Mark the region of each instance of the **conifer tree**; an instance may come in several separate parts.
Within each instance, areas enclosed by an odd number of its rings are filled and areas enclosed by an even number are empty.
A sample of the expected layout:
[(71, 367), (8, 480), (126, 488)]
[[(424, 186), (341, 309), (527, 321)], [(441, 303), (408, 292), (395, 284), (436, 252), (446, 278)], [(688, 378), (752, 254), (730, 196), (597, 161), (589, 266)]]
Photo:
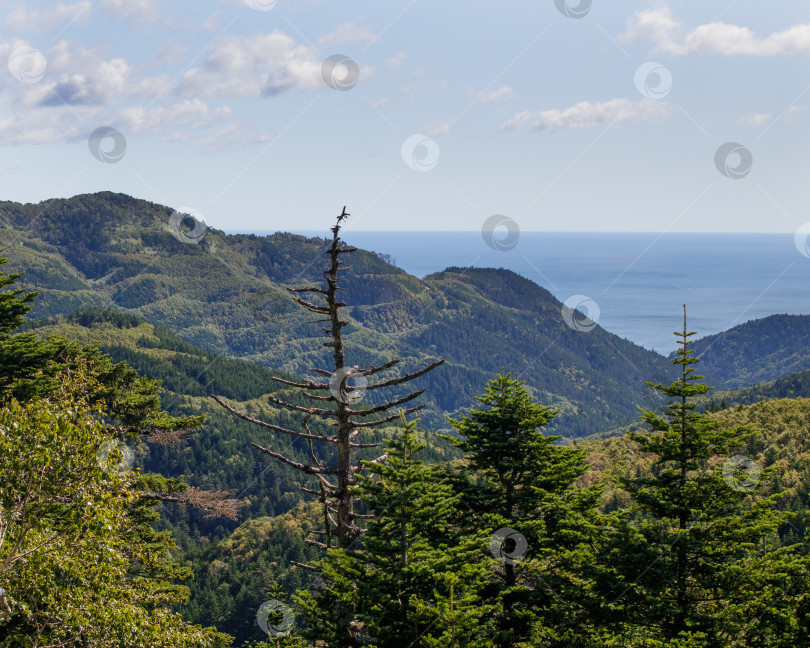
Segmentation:
[(789, 573), (806, 584), (807, 563), (802, 546), (780, 547), (777, 531), (791, 515), (774, 507), (783, 494), (768, 495), (758, 491), (768, 473), (735, 453), (735, 449), (755, 432), (746, 427), (723, 428), (711, 416), (695, 412), (695, 397), (710, 391), (692, 366), (699, 362), (693, 353), (684, 310), (683, 331), (678, 333), (680, 347), (671, 362), (681, 367), (680, 377), (670, 385), (650, 384), (673, 400), (664, 415), (645, 410), (641, 416), (651, 430), (627, 433), (641, 452), (654, 456), (652, 475), (623, 478), (619, 482), (632, 498), (632, 508), (617, 528), (608, 565), (617, 578), (607, 600), (623, 624), (618, 633), (625, 645), (730, 646), (790, 645), (771, 632), (766, 643), (751, 642), (752, 635), (762, 636), (761, 619), (769, 609), (782, 622), (795, 613), (797, 601), (791, 598)]
[[(581, 450), (553, 444), (561, 437), (541, 433), (556, 412), (534, 402), (521, 381), (502, 371), (477, 399), (484, 407), (450, 422), (461, 438), (451, 440), (469, 455), (470, 470), (462, 474), (456, 483), (472, 513), (466, 520), (469, 529), (486, 529), (492, 538), (490, 562), (496, 572), (486, 596), (497, 602), (493, 641), (497, 646), (513, 646), (525, 640), (552, 645), (557, 638), (550, 629), (556, 624), (567, 632), (573, 624), (583, 628), (582, 611), (586, 591), (574, 577), (578, 565), (586, 556), (586, 549), (593, 531), (593, 519), (599, 488), (576, 488), (575, 483), (585, 471), (584, 454)], [(546, 628), (549, 632), (537, 634), (535, 626)]]
[[(58, 352), (58, 345), (51, 342), (40, 340), (32, 333), (11, 335), (24, 323), (24, 317), (33, 307), (33, 302), (39, 293), (16, 288), (10, 288), (23, 273), (6, 274), (0, 271), (0, 402), (11, 393), (22, 398), (30, 397), (45, 390), (54, 388), (57, 384), (51, 379), (56, 370), (52, 359)], [(6, 264), (9, 260), (0, 256), (0, 265)]]
[[(38, 294), (37, 292), (27, 292), (23, 289), (15, 289), (7, 290), (6, 287), (12, 285), (23, 273), (15, 273), (10, 275), (0, 272), (0, 338), (6, 336), (21, 326), (24, 320), (24, 315), (30, 311), (33, 306), (33, 302)], [(8, 259), (0, 256), (0, 265), (8, 263)]]
[[(373, 516), (360, 544), (348, 550), (333, 549), (318, 565), (321, 572), (321, 587), (300, 599), (309, 620), (308, 637), (331, 646), (355, 646), (364, 645), (407, 648), (411, 646), (485, 646), (481, 621), (488, 606), (478, 597), (487, 573), (477, 558), (487, 540), (479, 531), (477, 536), (461, 534), (454, 521), (459, 519), (460, 498), (435, 467), (424, 464), (414, 456), (426, 446), (417, 440), (416, 420), (408, 422), (402, 413), (402, 432), (386, 442), (387, 457), (384, 462), (366, 462), (367, 473), (360, 477), (356, 491)], [(348, 626), (336, 622), (335, 613), (351, 613), (353, 620)]]

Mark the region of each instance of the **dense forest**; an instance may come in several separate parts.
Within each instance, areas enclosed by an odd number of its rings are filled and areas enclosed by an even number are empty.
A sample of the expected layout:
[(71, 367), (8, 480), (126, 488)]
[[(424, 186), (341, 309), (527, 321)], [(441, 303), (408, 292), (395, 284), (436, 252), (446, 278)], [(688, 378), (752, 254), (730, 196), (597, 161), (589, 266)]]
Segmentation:
[[(225, 358), (238, 358), (298, 376), (328, 357), (310, 316), (287, 296), (287, 287), (301, 287), (321, 279), (325, 239), (278, 233), (271, 236), (227, 235), (210, 227), (196, 246), (179, 242), (166, 227), (172, 209), (120, 194), (104, 192), (30, 205), (0, 202), (0, 227), (7, 228), (15, 241), (14, 254), (8, 254), (10, 271), (25, 272), (18, 285), (40, 293), (31, 315), (38, 320), (90, 308), (123, 310), (176, 333), (182, 340)], [(508, 270), (454, 267), (421, 279), (383, 261), (377, 254), (358, 249), (343, 283), (347, 304), (347, 342), (352, 348), (352, 363), (365, 366), (397, 357), (405, 371), (444, 358), (445, 369), (424, 376), (424, 423), (436, 428), (447, 428), (444, 412), (456, 414), (469, 407), (487, 380), (503, 367), (528, 368), (523, 377), (538, 398), (560, 411), (550, 428), (569, 437), (584, 436), (634, 419), (639, 404), (649, 407), (661, 404), (644, 380), (668, 381), (674, 375), (666, 358), (598, 327), (583, 336), (567, 326), (559, 315), (562, 305), (548, 290)], [(39, 227), (28, 228), (35, 213)]]
[[(74, 237), (68, 228), (47, 228), (5, 253), (17, 269), (31, 262), (32, 272), (0, 273), (0, 646), (22, 646), (575, 646), (810, 646), (810, 557), (806, 533), (810, 503), (810, 385), (801, 355), (782, 335), (803, 322), (779, 317), (732, 331), (724, 351), (734, 363), (724, 368), (715, 354), (706, 365), (727, 389), (713, 393), (701, 374), (700, 351), (717, 345), (694, 340), (685, 315), (669, 362), (599, 329), (579, 336), (560, 323), (558, 302), (518, 276), (502, 271), (449, 269), (423, 282), (339, 241), (339, 221), (331, 237), (333, 273), (321, 273), (326, 239), (207, 236), (205, 246), (174, 246), (160, 233), (119, 236), (137, 215), (153, 220), (163, 208), (108, 193), (53, 203), (53, 218), (89, 219)], [(264, 308), (321, 313), (329, 322), (322, 330), (301, 314), (285, 338), (267, 310), (256, 333), (278, 335), (280, 349), (254, 347), (237, 333), (243, 359), (228, 357), (216, 326), (194, 331), (193, 291), (199, 302), (228, 304), (249, 275)], [(566, 337), (544, 371), (515, 374), (537, 339), (512, 349), (530, 327)], [(181, 265), (210, 269), (217, 245), (243, 251), (229, 260), (230, 281), (193, 287)], [(363, 380), (335, 388), (335, 370), (300, 379), (304, 365), (329, 367), (346, 350), (346, 374)], [(299, 270), (300, 283), (284, 277), (318, 247), (320, 268)], [(257, 323), (250, 304), (233, 314), (245, 331)], [(483, 336), (492, 342), (485, 366), (472, 357)], [(339, 254), (351, 255), (353, 268), (339, 277)], [(4, 217), (24, 219), (20, 206), (3, 205)], [(139, 257), (147, 247), (156, 259), (148, 273)], [(387, 335), (406, 325), (407, 345)], [(629, 419), (630, 406), (643, 405), (640, 417)], [(624, 352), (639, 363), (631, 373)], [(296, 362), (275, 362), (288, 351)], [(369, 321), (386, 335), (372, 335)]]

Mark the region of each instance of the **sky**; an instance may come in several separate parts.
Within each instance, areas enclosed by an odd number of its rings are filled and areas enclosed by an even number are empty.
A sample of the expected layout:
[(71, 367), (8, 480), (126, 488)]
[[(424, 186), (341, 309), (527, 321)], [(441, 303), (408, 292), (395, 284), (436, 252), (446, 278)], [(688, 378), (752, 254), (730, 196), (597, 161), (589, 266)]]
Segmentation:
[(122, 192), (193, 214), (209, 226), (230, 231), (325, 231), (345, 204), (352, 215), (347, 227), (359, 230), (473, 230), (508, 219), (523, 231), (797, 232), (809, 221), (810, 5), (804, 0), (643, 1), (603, 0), (514, 0), (497, 3), (413, 0), (230, 0), (187, 2), (152, 0), (92, 0), (0, 3), (0, 73), (0, 199), (29, 202), (105, 190)]

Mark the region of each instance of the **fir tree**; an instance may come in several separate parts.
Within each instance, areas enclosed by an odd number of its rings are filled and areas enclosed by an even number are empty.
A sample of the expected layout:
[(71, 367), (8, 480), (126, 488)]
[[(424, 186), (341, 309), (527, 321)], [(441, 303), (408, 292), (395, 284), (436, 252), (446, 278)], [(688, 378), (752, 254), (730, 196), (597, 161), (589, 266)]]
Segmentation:
[[(24, 317), (33, 307), (33, 302), (38, 294), (37, 292), (27, 292), (23, 289), (17, 289), (7, 290), (6, 287), (12, 285), (23, 273), (15, 273), (10, 275), (0, 272), (0, 339), (4, 338), (23, 324)], [(8, 259), (0, 256), (0, 265), (8, 263)]]
[[(481, 618), (486, 610), (477, 593), (484, 584), (485, 572), (475, 558), (485, 543), (485, 538), (460, 534), (453, 521), (458, 519), (459, 497), (433, 466), (427, 466), (413, 456), (426, 446), (415, 439), (418, 420), (408, 422), (402, 413), (403, 432), (386, 443), (387, 453), (384, 461), (364, 463), (369, 473), (359, 479), (358, 493), (373, 516), (360, 546), (347, 550), (333, 550), (317, 565), (321, 571), (321, 587), (300, 599), (310, 621), (308, 636), (329, 646), (351, 646), (364, 645), (407, 648), (411, 646), (483, 646)], [(350, 614), (353, 620), (349, 626), (336, 622), (335, 614)]]
[[(723, 428), (713, 418), (696, 412), (694, 398), (709, 391), (692, 366), (699, 361), (691, 350), (685, 312), (679, 348), (672, 362), (681, 367), (681, 376), (670, 385), (650, 384), (673, 400), (664, 415), (644, 410), (642, 417), (651, 430), (627, 433), (641, 451), (655, 457), (652, 475), (620, 479), (621, 486), (631, 495), (633, 505), (618, 527), (609, 566), (618, 577), (609, 596), (611, 607), (624, 622), (619, 633), (625, 645), (642, 645), (725, 646), (766, 645), (746, 640), (755, 624), (757, 613), (777, 604), (788, 595), (789, 582), (776, 583), (776, 575), (806, 570), (806, 563), (794, 555), (801, 547), (779, 547), (777, 530), (790, 516), (773, 508), (782, 495), (764, 496), (757, 492), (764, 476), (753, 462), (735, 454), (735, 449), (755, 432), (746, 427)], [(769, 581), (771, 587), (753, 587)]]
[[(594, 528), (593, 521), (599, 488), (575, 488), (575, 483), (586, 471), (582, 450), (553, 444), (561, 437), (541, 433), (556, 412), (534, 402), (521, 381), (502, 371), (477, 399), (484, 407), (450, 422), (458, 432), (460, 439), (452, 439), (457, 446), (469, 454), (470, 471), (462, 473), (456, 483), (472, 513), (465, 519), (469, 529), (486, 530), (491, 537), (489, 561), (495, 573), (486, 595), (497, 603), (493, 640), (497, 646), (511, 646), (523, 641), (553, 645), (559, 637), (550, 628), (558, 626), (567, 634), (574, 625), (584, 630), (585, 599), (589, 588), (574, 575), (581, 571)], [(538, 634), (535, 625), (546, 629)]]
[[(24, 322), (24, 317), (33, 307), (33, 303), (38, 294), (20, 289), (8, 289), (23, 273), (7, 274), (0, 272), (0, 403), (11, 394), (20, 398), (30, 398), (56, 386), (53, 376), (57, 370), (52, 359), (59, 353), (59, 344), (52, 341), (39, 340), (33, 333), (27, 333), (12, 335)], [(6, 264), (9, 260), (0, 256), (0, 265)]]

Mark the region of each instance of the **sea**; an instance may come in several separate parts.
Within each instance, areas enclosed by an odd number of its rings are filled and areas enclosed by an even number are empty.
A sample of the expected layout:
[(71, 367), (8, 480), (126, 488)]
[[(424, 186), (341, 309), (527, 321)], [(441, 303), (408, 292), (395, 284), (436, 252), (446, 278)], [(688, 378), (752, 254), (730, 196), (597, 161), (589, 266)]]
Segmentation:
[[(683, 304), (687, 307), (688, 329), (698, 332), (696, 338), (723, 331), (747, 321), (775, 314), (810, 314), (810, 252), (806, 235), (776, 234), (502, 232), (438, 231), (423, 232), (345, 231), (341, 235), (348, 244), (390, 256), (391, 262), (419, 279), (451, 266), (507, 268), (549, 290), (557, 299), (578, 309), (607, 330), (644, 347), (666, 355), (676, 348), (675, 332), (682, 328)], [(323, 238), (323, 232), (294, 232)], [(254, 231), (258, 236), (271, 233)]]

